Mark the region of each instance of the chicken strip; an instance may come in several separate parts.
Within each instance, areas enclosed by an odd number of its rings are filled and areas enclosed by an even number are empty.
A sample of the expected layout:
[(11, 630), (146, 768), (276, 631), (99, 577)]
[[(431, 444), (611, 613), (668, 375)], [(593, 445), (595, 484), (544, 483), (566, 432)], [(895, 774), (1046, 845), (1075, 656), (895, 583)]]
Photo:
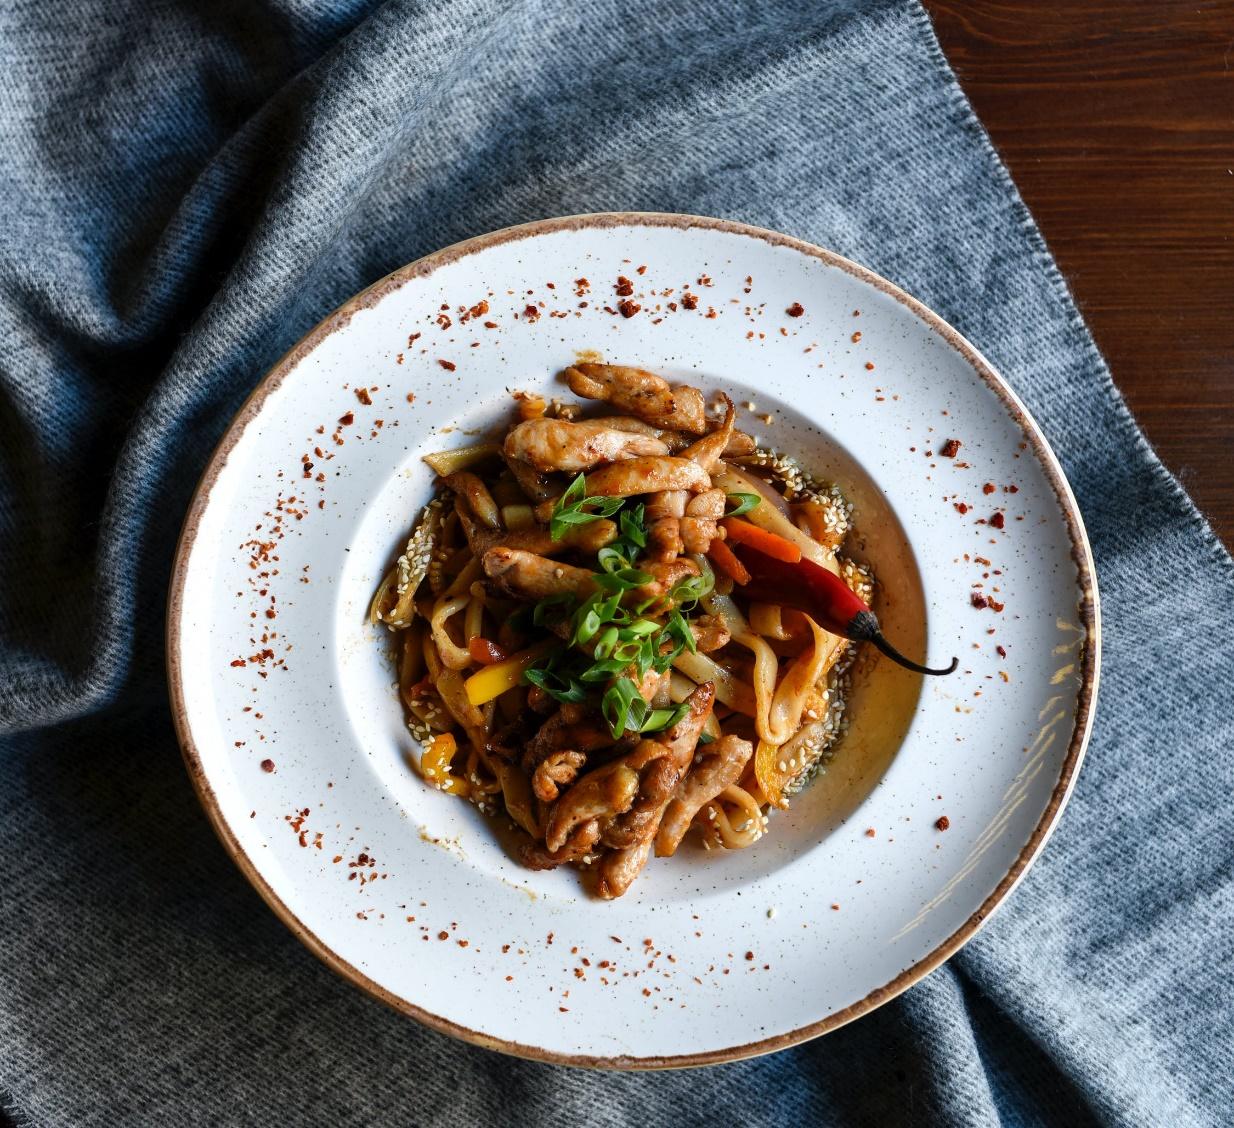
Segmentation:
[[(623, 842), (602, 858), (597, 870), (596, 894), (605, 899), (613, 899), (624, 894), (644, 867), (650, 855), (654, 839), (666, 807), (673, 797), (672, 791), (662, 797), (658, 789), (673, 775), (679, 781), (694, 754), (699, 735), (714, 703), (714, 685), (709, 682), (697, 687), (688, 700), (690, 709), (686, 716), (664, 734), (661, 742), (642, 742), (661, 744), (667, 754), (655, 762), (672, 770), (660, 769), (654, 781), (657, 791), (656, 802), (640, 810), (638, 799), (628, 815), (617, 822), (637, 823), (636, 833)], [(608, 834), (602, 834), (602, 841), (616, 836), (612, 833), (617, 828), (615, 823)]]
[(569, 703), (562, 705), (539, 729), (523, 750), (521, 761), (525, 771), (532, 775), (541, 763), (555, 753), (568, 750), (584, 754), (610, 747), (615, 743), (608, 726), (588, 715), (584, 705)]
[(680, 519), (684, 515), (689, 493), (685, 490), (673, 490), (654, 494), (648, 499), (645, 512), (648, 531), (648, 545), (653, 558), (661, 562), (670, 561), (684, 552), (680, 529)]
[(562, 789), (571, 786), (576, 780), (585, 760), (584, 753), (572, 750), (562, 750), (549, 753), (536, 767), (532, 776), (532, 791), (541, 802), (550, 803), (557, 799)]
[(621, 497), (672, 490), (686, 490), (698, 492), (711, 488), (710, 476), (696, 462), (671, 456), (655, 457), (640, 456), (626, 459), (594, 471), (587, 477), (587, 493), (593, 496), (614, 496)]
[(671, 678), (669, 671), (660, 672), (649, 668), (638, 683), (638, 691), (641, 697), (654, 708), (666, 708), (670, 704), (669, 689)]
[(581, 860), (587, 856), (598, 840), (600, 832), (600, 822), (594, 819), (581, 824), (559, 850), (551, 851), (537, 841), (525, 839), (518, 851), (521, 860), (529, 869), (542, 870), (555, 868), (563, 864)]
[(695, 646), (699, 652), (710, 653), (723, 648), (731, 639), (731, 634), (721, 617), (716, 615), (705, 614), (689, 620), (688, 623), (695, 639)]
[[(642, 563), (639, 568), (653, 578), (634, 589), (633, 602), (655, 601), (665, 603), (673, 588), (684, 579), (699, 575), (699, 567), (690, 559), (683, 556), (666, 562), (656, 561)], [(654, 605), (651, 609), (653, 613), (658, 610)]]
[(697, 494), (687, 503), (685, 514), (679, 521), (679, 536), (686, 552), (704, 554), (718, 534), (717, 520), (725, 514), (726, 496), (722, 490), (712, 488)]
[(622, 896), (645, 867), (652, 848), (652, 839), (649, 838), (633, 846), (605, 854), (597, 869), (596, 895), (604, 899), (612, 899)]
[(653, 837), (665, 809), (690, 764), (700, 734), (714, 703), (714, 684), (709, 682), (698, 686), (687, 700), (689, 710), (683, 718), (656, 739), (642, 741), (626, 760), (633, 762), (649, 761), (649, 767), (641, 773), (639, 791), (629, 810), (615, 819), (602, 833), (603, 844), (615, 849), (623, 849)]
[(569, 527), (559, 540), (553, 540), (548, 528), (536, 528), (514, 531), (500, 531), (483, 528), (464, 509), (458, 508), (458, 516), (472, 553), (481, 559), (490, 549), (500, 547), (520, 550), (548, 557), (576, 548), (590, 554), (611, 543), (618, 538), (618, 528), (614, 521), (604, 518), (586, 524)]
[(655, 852), (657, 856), (670, 856), (675, 852), (698, 812), (728, 787), (736, 784), (753, 753), (753, 744), (734, 735), (725, 735), (713, 743), (697, 748), (693, 765), (666, 808), (655, 838)]
[(733, 437), (736, 409), (730, 398), (725, 394), (722, 399), (727, 407), (723, 423), (719, 429), (696, 441), (680, 452), (681, 457), (697, 462), (709, 474), (715, 470)]
[(659, 456), (668, 454), (668, 447), (657, 438), (607, 427), (595, 421), (569, 422), (559, 419), (541, 418), (518, 424), (507, 433), (503, 448), (506, 457), (524, 462), (540, 472), (556, 472), (577, 473), (599, 465), (639, 456)]
[[(704, 442), (697, 435), (661, 428), (629, 416), (607, 416), (595, 418), (592, 422), (601, 423), (613, 429), (628, 431), (656, 438), (666, 445), (670, 454), (678, 455), (697, 442)], [(733, 430), (722, 452), (723, 458), (740, 458), (753, 453), (757, 446), (752, 436), (740, 430)]]
[(592, 363), (581, 363), (565, 370), (563, 376), (573, 392), (584, 398), (602, 400), (651, 424), (701, 435), (707, 432), (704, 397), (699, 389), (684, 385), (673, 387), (656, 374), (632, 367)]
[(640, 775), (636, 794), (626, 812), (619, 812), (602, 828), (601, 841), (604, 846), (619, 850), (653, 838), (666, 806), (671, 801), (684, 774), (684, 768), (674, 761), (663, 744), (655, 741), (641, 741), (632, 756), (642, 753), (653, 758), (644, 772)]
[(546, 826), (545, 845), (551, 853), (559, 850), (578, 826), (590, 820), (600, 820), (601, 826), (630, 809), (640, 789), (640, 761), (637, 748), (634, 753), (604, 765), (586, 774), (564, 793), (553, 807)]
[(596, 589), (591, 573), (585, 569), (557, 562), (524, 550), (497, 547), (488, 550), (482, 558), (482, 565), (486, 574), (500, 589), (516, 597), (538, 601), (552, 595), (568, 592), (584, 599)]

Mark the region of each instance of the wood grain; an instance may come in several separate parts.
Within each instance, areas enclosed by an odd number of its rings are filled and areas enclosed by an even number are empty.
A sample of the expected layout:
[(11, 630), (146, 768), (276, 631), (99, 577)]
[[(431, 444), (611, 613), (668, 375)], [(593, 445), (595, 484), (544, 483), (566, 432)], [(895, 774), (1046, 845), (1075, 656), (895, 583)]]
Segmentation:
[(924, 0), (943, 48), (1046, 238), (1126, 398), (1160, 456), (1181, 479), (1228, 547), (1234, 543), (1234, 170), (1234, 1), (1180, 3), (1175, 0)]

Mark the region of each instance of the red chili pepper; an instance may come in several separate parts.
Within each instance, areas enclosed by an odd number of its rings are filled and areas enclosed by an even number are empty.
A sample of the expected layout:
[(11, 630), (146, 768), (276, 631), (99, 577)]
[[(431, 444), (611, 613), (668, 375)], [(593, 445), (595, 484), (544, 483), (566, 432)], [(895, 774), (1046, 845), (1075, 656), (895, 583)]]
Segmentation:
[(958, 667), (958, 657), (945, 669), (930, 668), (911, 661), (895, 650), (883, 635), (876, 616), (840, 577), (805, 557), (794, 563), (784, 562), (743, 544), (735, 547), (736, 553), (751, 575), (750, 582), (740, 588), (741, 594), (762, 602), (791, 607), (811, 616), (825, 631), (859, 642), (869, 641), (895, 662), (915, 672), (931, 675), (947, 675)]

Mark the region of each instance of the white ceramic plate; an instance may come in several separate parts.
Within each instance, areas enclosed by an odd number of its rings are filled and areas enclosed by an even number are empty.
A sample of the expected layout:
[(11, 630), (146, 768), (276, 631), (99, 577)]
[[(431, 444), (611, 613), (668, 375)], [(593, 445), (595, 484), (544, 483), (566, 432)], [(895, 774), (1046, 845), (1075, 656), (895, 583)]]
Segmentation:
[[(496, 233), (440, 252), (383, 279), (319, 325), (257, 387), (210, 463), (187, 518), (170, 594), (169, 663), (174, 710), (189, 769), (223, 843), (277, 913), (331, 967), (378, 997), (436, 1028), (490, 1047), (547, 1060), (624, 1067), (700, 1064), (766, 1052), (828, 1031), (891, 998), (954, 953), (1007, 894), (1043, 845), (1073, 784), (1091, 723), (1098, 667), (1097, 597), (1086, 534), (1058, 464), (1025, 409), (974, 348), (928, 310), (862, 267), (787, 237), (722, 221), (662, 215), (602, 215), (547, 221)], [(892, 639), (938, 665), (959, 654), (961, 673), (925, 683), (882, 660), (853, 692), (852, 729), (828, 770), (752, 849), (727, 853), (690, 848), (652, 864), (627, 896), (609, 904), (588, 898), (574, 870), (538, 873), (519, 868), (472, 806), (426, 787), (407, 764), (416, 748), (404, 725), (385, 635), (366, 625), (368, 600), (432, 487), (421, 457), (509, 419), (508, 389), (548, 390), (582, 351), (683, 378), (756, 405), (740, 424), (838, 481), (857, 505), (853, 551), (872, 562), (883, 586), (877, 608)], [(636, 290), (624, 317), (613, 288), (623, 275)], [(948, 438), (962, 443), (954, 458), (939, 454)], [(973, 606), (975, 590), (1003, 608)]]

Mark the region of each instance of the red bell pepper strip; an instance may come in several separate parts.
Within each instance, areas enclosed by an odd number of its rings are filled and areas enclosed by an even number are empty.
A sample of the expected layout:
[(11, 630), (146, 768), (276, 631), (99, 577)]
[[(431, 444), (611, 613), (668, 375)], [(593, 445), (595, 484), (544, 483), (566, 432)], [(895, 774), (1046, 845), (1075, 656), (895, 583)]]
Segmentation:
[(945, 669), (930, 668), (911, 661), (895, 650), (883, 635), (876, 616), (840, 577), (805, 557), (791, 563), (763, 553), (747, 543), (738, 545), (736, 553), (750, 575), (750, 581), (740, 589), (740, 594), (753, 600), (791, 607), (810, 615), (825, 631), (856, 641), (869, 641), (891, 659), (906, 668), (922, 674), (945, 675), (954, 672), (958, 665), (958, 657)]

